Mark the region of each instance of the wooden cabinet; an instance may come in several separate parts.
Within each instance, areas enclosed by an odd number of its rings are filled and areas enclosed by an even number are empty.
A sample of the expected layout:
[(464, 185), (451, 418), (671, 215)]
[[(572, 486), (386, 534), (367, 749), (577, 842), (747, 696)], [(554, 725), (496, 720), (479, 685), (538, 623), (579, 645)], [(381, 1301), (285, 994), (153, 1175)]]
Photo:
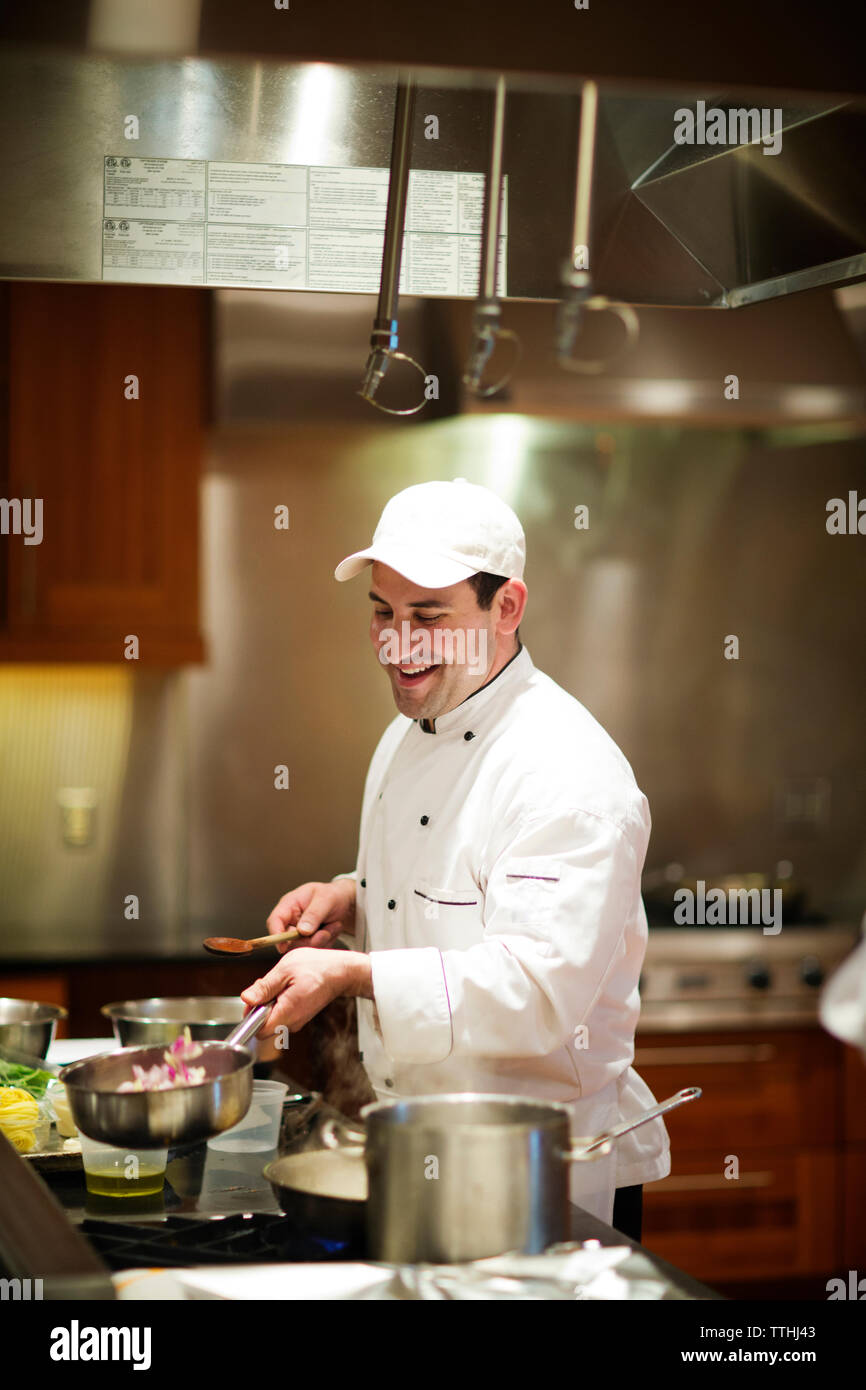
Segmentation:
[[(5, 417), (2, 494), (10, 505), (30, 503), (29, 529), (25, 510), (15, 534), (16, 514), (9, 511), (0, 552), (0, 660), (124, 662), (128, 637), (138, 638), (138, 660), (143, 664), (172, 665), (204, 658), (199, 625), (199, 484), (204, 427), (208, 408), (208, 291), (194, 289), (29, 283), (15, 283), (2, 288), (5, 349), (2, 384)], [(41, 501), (41, 536), (38, 527), (37, 498)]]
[(866, 1063), (860, 1051), (852, 1046), (845, 1046), (844, 1059), (842, 1219), (843, 1240), (842, 1261), (844, 1271), (854, 1268), (860, 1271), (861, 1277), (866, 1271)]
[(644, 1242), (656, 1253), (714, 1287), (753, 1284), (753, 1297), (777, 1296), (784, 1280), (798, 1280), (820, 1298), (826, 1278), (866, 1264), (866, 1145), (861, 1136), (864, 1081), (856, 1053), (819, 1029), (637, 1036), (635, 1066), (659, 1099), (691, 1084), (702, 1087), (702, 1099), (665, 1117), (673, 1148), (671, 1177), (644, 1187)]
[(851, 1045), (844, 1048), (844, 1137), (846, 1145), (866, 1147), (866, 1061), (861, 1052)]

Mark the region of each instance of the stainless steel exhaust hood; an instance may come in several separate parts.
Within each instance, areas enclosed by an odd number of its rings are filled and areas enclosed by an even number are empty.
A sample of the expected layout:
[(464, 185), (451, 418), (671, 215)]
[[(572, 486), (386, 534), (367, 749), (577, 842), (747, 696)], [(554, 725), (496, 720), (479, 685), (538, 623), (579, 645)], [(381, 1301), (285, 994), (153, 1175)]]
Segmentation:
[(495, 69), (553, 78), (591, 75), (604, 82), (652, 82), (676, 89), (694, 85), (847, 94), (866, 93), (866, 74), (850, 6), (825, 0), (818, 14), (811, 0), (727, 0), (723, 9), (686, 0), (666, 0), (663, 6), (554, 0), (496, 0), (496, 4), (472, 5), (463, 0), (438, 0), (434, 10), (396, 0), (377, 0), (375, 6), (358, 5), (357, 0), (328, 0), (327, 6), (295, 0), (252, 5), (233, 0), (66, 0), (29, 0), (0, 7), (0, 41), (45, 43), (72, 51), (161, 58), (173, 56), (360, 65), (389, 65), (412, 68)]
[[(735, 307), (821, 285), (841, 285), (866, 277), (866, 112), (852, 105), (776, 104), (767, 95), (752, 102), (733, 96), (623, 99), (611, 96), (603, 107), (606, 127), (597, 198), (606, 202), (606, 225), (597, 227), (601, 249), (597, 278), (607, 292), (634, 303)], [(731, 124), (729, 113), (770, 112), (777, 134), (778, 153), (762, 143), (676, 144), (671, 132), (684, 132), (684, 113), (693, 113), (703, 102), (704, 114), (718, 112)]]
[[(332, 238), (327, 257), (335, 277), (293, 282), (255, 275), (256, 261), (235, 232), (252, 221), (235, 202), (233, 233), (211, 238), (224, 254), (178, 255), (168, 273), (155, 229), (160, 218), (187, 223), (172, 230), (197, 246), (196, 213), (178, 209), (164, 187), (136, 193), (138, 214), (150, 220), (148, 250), (120, 275), (112, 273), (104, 249), (113, 209), (106, 197), (106, 160), (142, 169), (145, 161), (187, 161), (217, 198), (200, 219), (220, 220), (213, 168), (249, 168), (387, 171), (397, 72), (393, 70), (190, 58), (158, 60), (92, 56), (32, 46), (10, 46), (0, 59), (0, 172), (5, 197), (0, 240), (0, 277), (96, 281), (107, 279), (269, 288), (372, 290), (378, 286), (345, 278), (340, 262), (359, 256), (364, 238)], [(855, 102), (802, 97), (618, 89), (610, 84), (601, 87), (593, 196), (593, 285), (602, 294), (637, 305), (732, 308), (817, 285), (840, 286), (866, 278), (866, 109)], [(562, 259), (568, 255), (582, 84), (509, 75), (504, 167), (507, 180), (507, 299), (559, 299)], [(495, 75), (452, 71), (423, 75), (411, 164), (418, 174), (483, 175)], [(677, 144), (682, 111), (779, 112), (778, 150), (757, 143)], [(409, 285), (409, 292), (457, 297), (475, 292), (464, 266), (462, 277)], [(261, 217), (279, 223), (278, 199)], [(436, 210), (421, 234), (437, 231)], [(435, 117), (437, 139), (428, 138)]]

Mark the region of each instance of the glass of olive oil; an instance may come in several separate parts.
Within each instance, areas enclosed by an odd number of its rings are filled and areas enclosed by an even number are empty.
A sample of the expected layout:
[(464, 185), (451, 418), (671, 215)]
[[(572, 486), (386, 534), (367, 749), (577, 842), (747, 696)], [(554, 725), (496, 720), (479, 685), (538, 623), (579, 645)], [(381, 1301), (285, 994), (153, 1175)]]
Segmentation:
[(133, 1150), (112, 1147), (90, 1139), (79, 1130), (78, 1135), (81, 1147), (87, 1192), (102, 1197), (139, 1198), (161, 1193), (164, 1186), (168, 1150)]

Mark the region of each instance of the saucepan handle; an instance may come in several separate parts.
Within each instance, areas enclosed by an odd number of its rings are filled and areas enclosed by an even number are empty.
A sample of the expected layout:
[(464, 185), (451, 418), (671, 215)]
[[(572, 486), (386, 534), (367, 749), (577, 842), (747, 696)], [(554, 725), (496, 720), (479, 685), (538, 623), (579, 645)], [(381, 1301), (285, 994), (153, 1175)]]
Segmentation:
[(700, 1097), (702, 1093), (699, 1087), (692, 1087), (681, 1090), (673, 1096), (641, 1113), (637, 1118), (625, 1122), (612, 1128), (588, 1143), (579, 1139), (572, 1139), (569, 1148), (562, 1151), (562, 1156), (566, 1161), (574, 1162), (589, 1158), (618, 1137), (683, 1104)]
[(345, 1149), (364, 1148), (366, 1141), (366, 1134), (363, 1129), (347, 1124), (332, 1117), (325, 1119), (319, 1129), (319, 1135), (324, 1146), (329, 1149)]
[(245, 1046), (256, 1034), (270, 1012), (274, 1001), (272, 1000), (253, 1009), (228, 1035), (224, 1041), (226, 1045)]

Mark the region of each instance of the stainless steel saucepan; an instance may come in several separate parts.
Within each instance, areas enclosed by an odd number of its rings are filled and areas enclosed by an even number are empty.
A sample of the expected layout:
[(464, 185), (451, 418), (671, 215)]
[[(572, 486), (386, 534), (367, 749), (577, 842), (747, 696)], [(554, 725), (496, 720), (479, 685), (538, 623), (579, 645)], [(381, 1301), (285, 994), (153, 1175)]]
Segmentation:
[[(327, 1216), (351, 1238), (365, 1222), (366, 1257), (391, 1263), (450, 1263), (484, 1258), (512, 1250), (535, 1254), (570, 1237), (568, 1165), (604, 1158), (621, 1135), (701, 1095), (699, 1087), (682, 1091), (595, 1138), (571, 1138), (569, 1111), (565, 1105), (503, 1095), (459, 1094), (380, 1102), (364, 1108), (365, 1129), (326, 1123), (321, 1134), (326, 1150), (285, 1156), (269, 1164), (264, 1172), (285, 1212), (318, 1224)], [(354, 1142), (338, 1148), (341, 1135)]]
[(202, 1053), (192, 1064), (206, 1068), (204, 1082), (164, 1091), (120, 1092), (120, 1084), (133, 1078), (133, 1064), (148, 1068), (164, 1061), (165, 1045), (127, 1048), (68, 1065), (59, 1075), (66, 1087), (71, 1113), (77, 1127), (90, 1138), (110, 1145), (135, 1149), (163, 1148), (206, 1140), (238, 1123), (248, 1111), (252, 1096), (253, 1054), (243, 1045), (251, 1040), (270, 1013), (272, 1001), (251, 1011), (222, 1042), (202, 1042)]

